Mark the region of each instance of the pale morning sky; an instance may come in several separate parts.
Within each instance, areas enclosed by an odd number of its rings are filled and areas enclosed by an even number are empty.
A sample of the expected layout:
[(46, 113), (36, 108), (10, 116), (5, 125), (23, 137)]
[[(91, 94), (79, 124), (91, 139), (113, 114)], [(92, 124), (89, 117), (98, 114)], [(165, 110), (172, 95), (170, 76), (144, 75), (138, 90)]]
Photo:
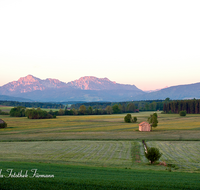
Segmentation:
[(82, 0), (78, 1), (72, 0), (0, 0), (0, 86), (30, 74), (42, 79), (51, 78), (55, 78), (64, 82), (68, 82), (79, 78), (83, 76), (95, 76), (101, 78), (106, 77), (113, 81), (124, 84), (134, 84), (139, 88), (143, 90), (151, 90), (176, 85), (200, 82), (200, 1), (170, 0), (149, 0), (145, 1), (133, 0), (129, 1), (123, 0), (98, 0)]

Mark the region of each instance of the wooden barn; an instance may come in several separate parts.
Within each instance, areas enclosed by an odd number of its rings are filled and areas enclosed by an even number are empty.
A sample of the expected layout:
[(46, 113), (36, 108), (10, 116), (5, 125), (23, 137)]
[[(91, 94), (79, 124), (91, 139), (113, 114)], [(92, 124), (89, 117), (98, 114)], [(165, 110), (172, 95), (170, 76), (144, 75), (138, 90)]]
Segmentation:
[(151, 131), (151, 127), (149, 123), (145, 122), (141, 122), (139, 125), (139, 131)]

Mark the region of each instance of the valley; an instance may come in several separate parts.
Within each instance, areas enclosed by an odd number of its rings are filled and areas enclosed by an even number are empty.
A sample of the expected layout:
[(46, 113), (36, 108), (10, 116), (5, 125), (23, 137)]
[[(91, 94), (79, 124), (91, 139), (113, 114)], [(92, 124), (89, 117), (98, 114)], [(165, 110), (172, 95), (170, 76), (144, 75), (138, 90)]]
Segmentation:
[[(19, 187), (23, 188), (27, 184), (31, 185), (35, 188), (37, 185), (49, 189), (51, 185), (52, 189), (68, 188), (117, 189), (130, 189), (134, 188), (143, 189), (156, 189), (154, 187), (175, 189), (175, 186), (180, 189), (184, 188), (191, 189), (195, 189), (199, 188), (200, 166), (199, 154), (200, 146), (199, 142), (200, 138), (200, 119), (199, 114), (189, 114), (185, 117), (182, 117), (177, 114), (162, 114), (157, 111), (159, 124), (152, 132), (142, 132), (138, 131), (138, 124), (143, 121), (147, 120), (148, 116), (155, 112), (141, 112), (139, 113), (133, 113), (132, 116), (137, 116), (139, 122), (135, 123), (125, 123), (123, 119), (126, 114), (98, 115), (66, 116), (59, 116), (55, 119), (38, 119), (32, 120), (25, 117), (20, 118), (3, 115), (0, 117), (9, 124), (7, 128), (1, 129), (0, 139), (1, 151), (1, 160), (0, 162), (3, 176), (8, 176), (7, 169), (12, 167), (14, 172), (23, 172), (28, 171), (29, 176), (33, 175), (31, 171), (35, 167), (40, 174), (54, 175), (54, 178), (25, 178), (22, 182), (21, 178), (1, 178), (0, 188), (10, 188), (10, 184), (15, 183)], [(162, 154), (159, 161), (151, 165), (144, 155), (144, 149), (142, 140), (145, 140), (148, 146), (158, 147)], [(171, 173), (169, 170), (168, 164), (172, 164)], [(183, 183), (182, 178), (188, 178)], [(158, 164), (163, 162), (167, 165)]]

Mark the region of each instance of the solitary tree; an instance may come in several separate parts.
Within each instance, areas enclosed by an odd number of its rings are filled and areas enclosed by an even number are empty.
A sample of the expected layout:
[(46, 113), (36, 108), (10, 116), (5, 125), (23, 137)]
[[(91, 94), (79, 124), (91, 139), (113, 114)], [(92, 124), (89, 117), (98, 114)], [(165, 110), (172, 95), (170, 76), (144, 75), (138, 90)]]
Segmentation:
[(124, 118), (124, 120), (126, 123), (130, 123), (132, 119), (131, 114), (127, 114)]
[(152, 132), (152, 127), (157, 127), (158, 120), (157, 119), (157, 113), (152, 114), (154, 115), (150, 115), (150, 118), (149, 116), (148, 121), (151, 126), (151, 130)]
[(133, 119), (133, 123), (136, 123), (137, 121), (137, 117), (134, 117)]
[(151, 148), (147, 148), (147, 152), (145, 152), (145, 156), (149, 161), (150, 159), (151, 164), (158, 160), (159, 160), (162, 155), (163, 154), (159, 152), (159, 149), (152, 147)]

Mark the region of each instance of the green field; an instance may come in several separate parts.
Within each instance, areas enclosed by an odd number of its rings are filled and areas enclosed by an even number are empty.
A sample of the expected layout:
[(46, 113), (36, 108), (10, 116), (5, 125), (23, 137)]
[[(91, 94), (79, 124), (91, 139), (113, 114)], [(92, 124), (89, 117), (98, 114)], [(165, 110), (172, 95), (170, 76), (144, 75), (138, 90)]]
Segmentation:
[(4, 112), (10, 112), (10, 110), (14, 107), (8, 106), (0, 106), (0, 110)]
[(128, 140), (135, 139), (158, 140), (200, 140), (200, 116), (196, 114), (187, 115), (186, 117), (182, 117), (176, 114), (162, 114), (158, 113), (159, 118), (158, 119), (159, 123), (157, 128), (153, 129), (153, 132), (138, 132), (138, 124), (143, 121), (147, 121), (147, 117), (154, 112), (143, 112), (132, 114), (132, 116), (136, 116), (138, 119), (138, 123), (125, 123), (123, 119), (124, 119), (125, 114), (112, 115), (108, 115), (76, 116), (59, 116), (55, 119), (32, 120), (25, 118), (16, 118), (8, 116), (1, 116), (1, 118), (7, 122), (8, 126), (7, 128), (1, 130), (0, 137), (1, 141), (26, 140), (67, 140), (74, 139), (81, 140), (79, 139), (92, 140)]
[(33, 163), (15, 162), (0, 162), (1, 165), (3, 165), (2, 170), (2, 174), (8, 176), (6, 169), (10, 168), (14, 168), (13, 172), (20, 172), (23, 168), (23, 174), (27, 170), (30, 177), (34, 174), (30, 171), (33, 169), (38, 169), (38, 174), (46, 174), (53, 175), (56, 177), (47, 179), (41, 178), (0, 178), (0, 189), (8, 190), (29, 189), (47, 190), (68, 189), (102, 189), (100, 190), (110, 189), (114, 190), (115, 189), (153, 189), (189, 189), (193, 190), (195, 189), (199, 189), (200, 185), (200, 174), (171, 172), (135, 170), (129, 169), (122, 169), (99, 167), (91, 167), (77, 166), (54, 164)]
[(30, 171), (33, 169), (37, 169), (39, 174), (51, 175), (53, 174), (55, 178), (0, 178), (0, 189), (8, 190), (29, 189), (47, 190), (52, 189), (52, 190), (69, 189), (93, 189), (102, 189), (100, 190), (110, 189), (114, 190), (115, 189), (119, 190), (124, 189), (128, 190), (133, 189), (148, 189), (152, 190), (157, 189), (189, 189), (193, 190), (195, 189), (199, 189), (200, 185), (200, 174), (159, 171), (146, 170), (124, 169), (116, 168), (96, 167), (74, 166), (70, 165), (56, 164), (34, 163), (16, 162), (0, 162), (1, 167), (3, 175), (8, 176), (8, 172), (5, 171), (9, 168), (13, 168), (13, 172), (20, 172), (22, 169), (24, 174), (27, 169), (28, 171), (28, 177), (32, 177), (33, 173)]
[[(141, 141), (36, 141), (32, 142), (1, 142), (1, 161), (16, 161), (31, 162), (54, 163), (58, 163), (74, 165), (99, 166), (100, 167), (111, 167), (126, 168), (146, 170), (152, 169), (157, 170), (166, 170), (166, 166), (151, 166), (146, 158), (145, 159), (143, 145)], [(163, 154), (160, 160), (165, 162), (168, 164), (173, 164), (176, 166), (175, 171), (191, 171), (200, 172), (200, 142), (198, 141), (193, 142), (191, 141), (187, 142), (183, 141), (151, 141), (146, 143), (149, 146), (157, 147)]]
[(196, 142), (189, 141), (191, 142), (181, 141), (175, 141), (177, 142), (171, 141), (152, 141), (147, 143), (147, 145), (150, 147), (155, 147), (159, 149), (162, 153), (163, 154), (160, 160), (170, 164), (174, 164), (178, 167), (175, 167), (180, 170), (192, 171), (196, 171), (200, 172), (200, 141), (194, 141)]
[(133, 145), (131, 142), (117, 141), (38, 141), (36, 142), (1, 142), (1, 160), (8, 161), (23, 161), (56, 163), (72, 164), (96, 166), (101, 166), (124, 167), (132, 167), (131, 150)]
[[(1, 106), (0, 104), (0, 110), (2, 110), (4, 112), (10, 112), (10, 110), (14, 107), (10, 106)], [(41, 108), (41, 109), (49, 112), (50, 110), (55, 111), (59, 111), (59, 109), (57, 109), (51, 108), (53, 109), (47, 108)]]
[[(36, 168), (42, 173), (56, 175), (53, 179), (43, 179), (36, 178), (30, 179), (0, 178), (0, 189), (11, 189), (10, 184), (16, 184), (12, 189), (24, 189), (24, 187), (35, 189), (200, 189), (200, 115), (193, 114), (182, 117), (176, 114), (161, 114), (158, 111), (158, 127), (151, 132), (138, 132), (138, 124), (143, 121), (147, 121), (147, 117), (154, 112), (142, 112), (131, 115), (138, 118), (138, 123), (124, 123), (123, 117), (127, 114), (109, 115), (75, 116), (59, 116), (55, 119), (50, 119), (32, 120), (25, 118), (18, 118), (7, 116), (0, 116), (8, 125), (6, 129), (1, 129), (0, 138), (0, 151), (1, 159), (0, 163), (2, 171), (5, 174), (6, 169), (12, 168), (18, 172), (21, 170), (29, 170)], [(168, 167), (156, 163), (151, 165), (144, 155), (144, 148), (141, 140), (146, 140), (147, 145), (159, 148), (163, 154), (160, 160), (168, 164), (173, 164), (172, 172), (168, 172)]]

